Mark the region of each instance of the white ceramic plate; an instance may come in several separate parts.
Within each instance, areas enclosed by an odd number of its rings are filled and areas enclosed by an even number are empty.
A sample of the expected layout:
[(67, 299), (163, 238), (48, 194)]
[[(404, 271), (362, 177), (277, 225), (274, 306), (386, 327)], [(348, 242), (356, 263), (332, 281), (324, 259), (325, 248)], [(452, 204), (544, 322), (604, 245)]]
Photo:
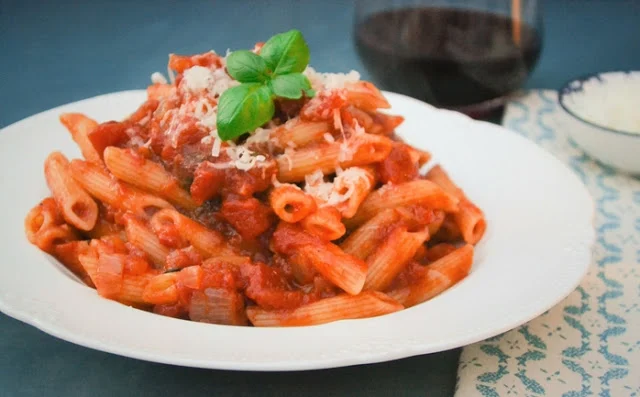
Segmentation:
[(2, 183), (1, 207), (4, 213), (0, 231), (0, 309), (7, 314), (37, 327), (57, 337), (85, 346), (121, 355), (152, 361), (198, 367), (243, 370), (299, 370), (325, 368), (377, 362), (450, 349), (488, 338), (517, 326), (539, 315), (564, 298), (576, 287), (589, 265), (594, 234), (592, 200), (580, 181), (556, 159), (525, 139), (496, 125), (474, 121), (455, 113), (435, 109), (419, 101), (397, 94), (385, 93), (394, 107), (392, 111), (407, 117), (399, 132), (411, 144), (430, 150), (468, 194), (486, 213), (488, 224), (486, 236), (477, 247), (475, 263), (468, 278), (435, 299), (409, 309), (377, 318), (343, 321), (317, 326), (293, 328), (262, 328), (219, 326), (173, 319), (134, 309), (99, 297), (95, 291), (79, 283), (58, 263), (27, 242), (23, 229), (23, 220), (28, 210), (48, 194), (43, 174), (43, 161), (52, 150), (60, 150), (72, 158), (81, 154), (57, 119), (61, 112), (83, 112), (100, 121), (124, 118), (145, 99), (144, 91), (129, 91), (100, 96), (53, 109), (11, 125), (0, 132), (0, 179)]

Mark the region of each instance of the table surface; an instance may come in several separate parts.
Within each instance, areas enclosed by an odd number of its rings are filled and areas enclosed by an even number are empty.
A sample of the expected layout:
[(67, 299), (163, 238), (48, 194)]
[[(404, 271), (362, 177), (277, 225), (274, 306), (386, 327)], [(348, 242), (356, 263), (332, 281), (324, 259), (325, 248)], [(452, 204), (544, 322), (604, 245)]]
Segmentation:
[[(126, 2), (122, 0), (81, 2), (0, 0), (0, 127), (55, 106), (109, 92), (146, 87), (151, 71), (164, 71), (168, 52), (194, 53), (212, 49), (223, 52), (228, 48), (245, 48), (278, 32), (296, 27), (302, 29), (312, 50), (312, 64), (320, 71), (345, 71), (362, 68), (354, 50), (351, 38), (352, 2), (335, 0), (312, 1), (278, 0), (251, 1), (193, 0), (180, 7), (168, 0)], [(459, 350), (370, 365), (328, 370), (291, 373), (248, 373), (192, 369), (145, 362), (83, 348), (49, 336), (0, 313), (0, 394), (11, 396), (87, 396), (183, 394), (188, 395), (247, 395), (253, 393), (264, 395), (367, 395), (448, 396), (453, 394)], [(547, 0), (545, 4), (545, 45), (541, 60), (526, 86), (538, 88), (556, 88), (571, 77), (596, 71), (640, 69), (640, 3), (633, 0)]]

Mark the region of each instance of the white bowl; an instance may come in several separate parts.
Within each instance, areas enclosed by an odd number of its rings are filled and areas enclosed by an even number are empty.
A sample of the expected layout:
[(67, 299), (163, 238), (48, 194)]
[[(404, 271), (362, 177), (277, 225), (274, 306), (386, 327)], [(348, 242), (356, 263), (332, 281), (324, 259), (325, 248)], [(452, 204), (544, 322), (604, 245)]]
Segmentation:
[(603, 163), (629, 173), (640, 174), (640, 71), (620, 71), (594, 74), (572, 80), (563, 86), (558, 95), (559, 103), (568, 116), (564, 118), (564, 128), (585, 152)]

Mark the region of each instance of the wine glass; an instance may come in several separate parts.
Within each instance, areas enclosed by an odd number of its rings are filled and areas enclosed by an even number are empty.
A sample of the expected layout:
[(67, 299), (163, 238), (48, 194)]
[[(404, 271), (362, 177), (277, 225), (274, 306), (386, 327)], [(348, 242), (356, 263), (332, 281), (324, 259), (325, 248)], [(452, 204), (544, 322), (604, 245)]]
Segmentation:
[(366, 69), (381, 88), (405, 94), (440, 107), (457, 110), (474, 117), (483, 117), (504, 104), (505, 98), (523, 85), (537, 63), (542, 47), (542, 26), (541, 1), (531, 0), (356, 0), (355, 7), (354, 34), (357, 51)]

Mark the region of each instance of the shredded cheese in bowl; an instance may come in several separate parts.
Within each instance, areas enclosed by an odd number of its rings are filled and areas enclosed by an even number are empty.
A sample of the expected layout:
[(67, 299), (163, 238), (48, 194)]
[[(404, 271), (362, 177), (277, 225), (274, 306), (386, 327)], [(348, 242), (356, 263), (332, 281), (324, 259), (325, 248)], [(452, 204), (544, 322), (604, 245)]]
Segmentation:
[(613, 72), (604, 73), (582, 81), (578, 80), (570, 84), (565, 90), (562, 100), (564, 106), (576, 116), (595, 125), (618, 131), (640, 135), (640, 72)]

